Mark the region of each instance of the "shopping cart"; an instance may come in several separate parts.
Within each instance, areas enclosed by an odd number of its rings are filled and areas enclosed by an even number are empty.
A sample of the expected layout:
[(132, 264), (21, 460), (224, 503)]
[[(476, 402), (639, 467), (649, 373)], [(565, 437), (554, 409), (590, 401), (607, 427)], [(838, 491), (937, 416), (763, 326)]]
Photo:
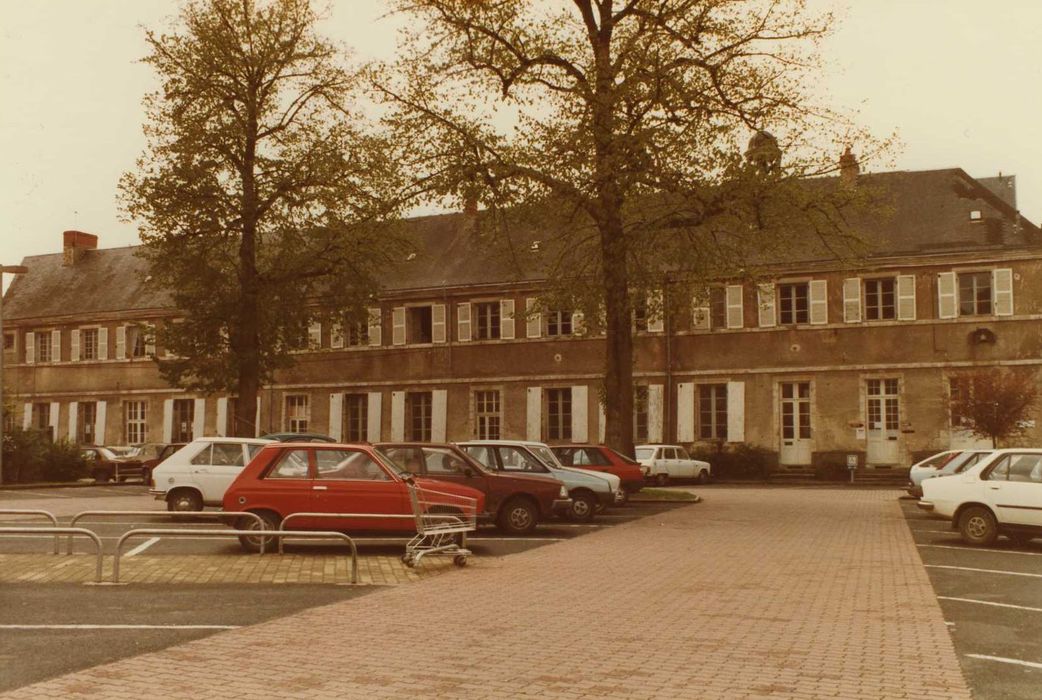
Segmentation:
[(466, 565), (468, 557), (472, 554), (466, 547), (466, 533), (477, 529), (477, 499), (430, 489), (418, 485), (410, 477), (406, 482), (415, 519), (417, 534), (407, 544), (402, 560), (408, 567), (415, 567), (425, 555), (452, 556), (454, 564), (461, 567)]

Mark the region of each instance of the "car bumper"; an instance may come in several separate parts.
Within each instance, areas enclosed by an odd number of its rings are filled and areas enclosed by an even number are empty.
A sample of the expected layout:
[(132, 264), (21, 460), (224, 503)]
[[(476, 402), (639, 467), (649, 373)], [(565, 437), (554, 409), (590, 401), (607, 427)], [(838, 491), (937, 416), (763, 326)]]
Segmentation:
[(148, 492), (149, 495), (153, 496), (155, 500), (165, 500), (167, 493), (166, 491), (162, 491), (151, 489)]
[(607, 507), (615, 505), (621, 501), (617, 501), (619, 492), (613, 491), (611, 492), (599, 492), (596, 494), (598, 501), (598, 505), (601, 507)]
[(570, 512), (573, 502), (571, 498), (565, 499), (556, 499), (553, 501), (551, 509), (554, 515), (562, 516), (566, 515)]
[(917, 498), (922, 498), (923, 494), (923, 490), (921, 485), (918, 485), (912, 482), (910, 482), (906, 488), (906, 492), (910, 495)]
[(919, 509), (929, 512), (933, 513), (935, 510), (935, 504), (929, 501), (919, 500), (916, 504)]

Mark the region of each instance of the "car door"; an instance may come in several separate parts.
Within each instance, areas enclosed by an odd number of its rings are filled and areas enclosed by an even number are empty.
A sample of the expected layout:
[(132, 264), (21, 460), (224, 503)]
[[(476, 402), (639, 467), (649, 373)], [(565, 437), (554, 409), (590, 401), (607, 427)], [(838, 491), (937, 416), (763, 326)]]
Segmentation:
[(676, 460), (675, 449), (671, 447), (660, 448), (657, 472), (667, 474), (672, 478), (679, 476), (676, 472)]
[[(283, 518), (294, 513), (304, 513), (313, 511), (313, 473), (312, 458), (307, 449), (297, 448), (284, 450), (255, 486), (258, 496), (245, 494), (249, 499), (274, 510)], [(301, 518), (296, 518), (289, 523), (288, 529), (298, 529), (323, 525)]]
[(676, 467), (679, 478), (694, 478), (697, 476), (696, 471), (696, 466), (694, 461), (688, 454), (684, 448), (675, 448), (676, 458)]
[(1042, 527), (1042, 454), (1028, 453), (1013, 453), (1002, 456), (987, 476), (985, 485), (989, 502), (996, 514), (1000, 523), (1006, 524)]
[(425, 447), (420, 449), (425, 474), (432, 479), (451, 482), (472, 488), (485, 493), (485, 510), (492, 513), (496, 512), (504, 494), (492, 485), (499, 480), (489, 478), (483, 472), (467, 463), (464, 458), (450, 449), (437, 447)]
[(412, 511), (404, 482), (392, 478), (388, 470), (364, 450), (349, 448), (328, 448), (315, 447), (315, 479), (313, 489), (314, 513), (360, 514), (362, 517), (326, 519), (324, 527), (337, 530), (366, 531), (415, 531), (415, 524), (413, 518), (366, 518), (363, 514), (403, 516), (412, 516)]
[(236, 442), (215, 442), (192, 458), (193, 471), (196, 476), (196, 481), (206, 503), (220, 503), (228, 487), (241, 472), (245, 464), (244, 451), (245, 444)]

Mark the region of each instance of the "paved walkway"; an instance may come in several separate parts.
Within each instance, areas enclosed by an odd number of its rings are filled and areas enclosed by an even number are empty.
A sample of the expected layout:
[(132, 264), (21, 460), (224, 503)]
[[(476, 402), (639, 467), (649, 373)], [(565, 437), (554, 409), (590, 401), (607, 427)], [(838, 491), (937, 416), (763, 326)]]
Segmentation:
[(22, 688), (4, 698), (404, 698), (872, 698), (970, 698), (939, 608), (893, 491), (714, 488), (705, 492), (705, 502), (502, 559), (481, 559), (466, 569), (212, 637)]

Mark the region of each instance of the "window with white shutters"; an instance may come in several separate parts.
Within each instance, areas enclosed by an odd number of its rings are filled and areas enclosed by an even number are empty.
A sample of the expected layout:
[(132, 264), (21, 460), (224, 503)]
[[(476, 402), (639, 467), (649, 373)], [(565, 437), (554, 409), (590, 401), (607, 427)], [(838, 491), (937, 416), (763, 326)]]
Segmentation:
[(570, 440), (572, 436), (572, 388), (549, 388), (545, 390), (547, 426), (546, 434), (549, 440)]
[(698, 430), (699, 438), (704, 440), (719, 439), (727, 439), (727, 428), (728, 424), (727, 409), (727, 384), (704, 384), (698, 386)]
[(96, 360), (99, 356), (99, 330), (96, 328), (86, 328), (80, 330), (80, 356), (82, 360)]
[(501, 440), (501, 414), (500, 391), (496, 390), (479, 390), (474, 392), (475, 435), (477, 439)]
[(889, 320), (897, 318), (896, 278), (882, 278), (880, 279), (868, 279), (864, 281), (864, 289), (865, 293), (864, 300), (865, 316), (866, 320)]
[(147, 401), (125, 401), (123, 405), (124, 409), (124, 443), (129, 444), (144, 444), (147, 440)]
[(290, 432), (300, 433), (308, 432), (310, 421), (310, 408), (309, 395), (305, 394), (290, 394), (285, 397), (285, 416), (286, 418), (285, 429)]
[(365, 442), (368, 438), (368, 405), (369, 399), (368, 394), (363, 393), (359, 394), (344, 394), (344, 410), (343, 414), (344, 426), (343, 435), (346, 442)]
[(408, 392), (405, 397), (406, 428), (405, 433), (405, 439), (411, 441), (430, 442), (432, 438), (433, 392)]

